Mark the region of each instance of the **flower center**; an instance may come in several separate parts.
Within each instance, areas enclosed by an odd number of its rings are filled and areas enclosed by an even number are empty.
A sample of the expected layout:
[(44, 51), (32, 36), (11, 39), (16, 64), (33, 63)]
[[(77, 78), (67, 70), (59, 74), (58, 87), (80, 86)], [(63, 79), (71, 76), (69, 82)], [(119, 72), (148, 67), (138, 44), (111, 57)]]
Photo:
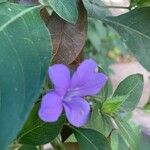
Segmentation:
[(71, 101), (73, 97), (78, 96), (78, 92), (79, 88), (74, 88), (76, 89), (68, 89), (64, 97), (63, 98), (64, 101)]

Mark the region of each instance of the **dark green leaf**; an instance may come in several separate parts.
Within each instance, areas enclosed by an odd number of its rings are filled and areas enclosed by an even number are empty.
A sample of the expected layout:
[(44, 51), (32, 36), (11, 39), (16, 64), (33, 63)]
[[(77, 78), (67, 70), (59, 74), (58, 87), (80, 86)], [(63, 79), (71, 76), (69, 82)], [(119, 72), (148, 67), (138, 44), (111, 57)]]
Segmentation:
[(136, 0), (136, 5), (139, 6), (150, 6), (150, 0)]
[(71, 23), (76, 23), (76, 22), (78, 18), (78, 11), (77, 9), (76, 0), (66, 0), (68, 1), (64, 0), (47, 0), (48, 3), (51, 8), (52, 6), (52, 8), (59, 16), (67, 21), (69, 21)]
[(141, 8), (138, 8), (120, 16), (115, 17), (111, 17), (102, 19), (100, 16), (99, 19), (101, 19), (106, 23), (113, 27), (121, 36), (128, 47), (135, 56), (140, 63), (148, 70), (150, 71), (150, 49), (149, 51), (150, 45), (150, 7), (145, 7)]
[(30, 7), (25, 8), (15, 4), (7, 3), (2, 3), (0, 6), (0, 71), (0, 132), (0, 149), (2, 150), (6, 149), (6, 147), (16, 136), (18, 132), (22, 127), (38, 96), (44, 80), (46, 71), (50, 60), (50, 54), (51, 50), (50, 43), (50, 37), (49, 33), (44, 24), (39, 14), (39, 10), (40, 6)]
[(123, 96), (127, 95), (126, 99), (123, 104), (122, 107), (124, 112), (125, 111), (132, 111), (137, 105), (139, 101), (142, 94), (143, 88), (143, 76), (140, 74), (134, 74), (129, 76), (120, 83), (114, 93), (114, 96)]
[(119, 111), (122, 105), (125, 101), (127, 97), (128, 96), (117, 96), (115, 97), (114, 97), (105, 101), (102, 105), (102, 112), (107, 113), (105, 114), (110, 114), (110, 115), (115, 112)]
[(56, 122), (52, 123), (48, 123), (44, 122), (39, 119), (38, 114), (39, 105), (37, 104), (36, 104), (29, 117), (21, 132), (18, 137), (18, 142), (24, 144), (37, 146), (35, 145), (43, 145), (51, 141), (56, 138), (56, 137), (59, 133), (63, 125), (65, 120), (64, 117), (60, 117), (60, 119)]
[(109, 141), (107, 139), (104, 135), (100, 133), (95, 130), (91, 129), (82, 128), (76, 129), (78, 128), (73, 128), (73, 131), (77, 140), (79, 143), (81, 150), (111, 150)]
[(27, 145), (23, 145), (18, 149), (21, 150), (38, 150), (35, 146)]

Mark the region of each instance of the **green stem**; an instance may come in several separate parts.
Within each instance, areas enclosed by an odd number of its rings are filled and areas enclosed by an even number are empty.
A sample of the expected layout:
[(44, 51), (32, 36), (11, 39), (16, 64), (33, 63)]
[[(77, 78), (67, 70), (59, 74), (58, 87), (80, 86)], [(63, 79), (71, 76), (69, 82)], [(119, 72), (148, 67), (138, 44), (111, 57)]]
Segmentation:
[(90, 1), (90, 3), (99, 7), (104, 8), (108, 8), (121, 9), (128, 9), (129, 11), (130, 7), (129, 5), (129, 7), (123, 6), (114, 6), (110, 5), (112, 6), (105, 5), (101, 6), (103, 5), (99, 5), (96, 3), (94, 3)]
[(108, 8), (121, 9), (129, 9), (129, 7), (121, 6), (98, 6), (104, 8)]
[(65, 148), (63, 144), (60, 140), (59, 137), (55, 138), (51, 143), (51, 144), (55, 150), (65, 150)]
[(40, 145), (39, 148), (39, 150), (44, 150), (44, 146), (42, 145)]

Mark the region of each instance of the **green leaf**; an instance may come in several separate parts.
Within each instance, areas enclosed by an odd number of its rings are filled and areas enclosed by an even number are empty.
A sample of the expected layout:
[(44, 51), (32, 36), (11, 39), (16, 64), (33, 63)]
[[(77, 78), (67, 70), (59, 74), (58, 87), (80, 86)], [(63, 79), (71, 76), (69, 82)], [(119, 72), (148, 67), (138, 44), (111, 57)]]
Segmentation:
[(79, 143), (81, 150), (111, 150), (109, 141), (107, 139), (104, 135), (96, 131), (96, 130), (84, 128), (73, 128), (73, 131), (77, 140)]
[[(107, 82), (104, 87), (103, 87), (101, 91), (98, 95), (99, 101), (104, 102), (107, 98), (111, 96), (113, 92), (112, 82), (111, 81), (109, 77), (107, 81)], [(104, 70), (103, 68), (99, 67), (99, 72), (101, 72), (107, 75), (108, 77), (107, 73), (108, 75), (108, 69), (106, 66), (105, 68), (107, 68), (107, 69)], [(108, 63), (106, 62), (108, 61), (104, 60), (104, 64)], [(103, 54), (101, 58), (104, 57), (105, 57)], [(101, 62), (100, 64), (102, 64)]]
[(88, 13), (89, 18), (90, 17), (97, 18), (97, 16), (101, 18), (103, 18), (107, 16), (109, 16), (112, 14), (108, 11), (109, 10), (103, 7), (105, 7), (104, 3), (100, 0), (83, 0), (83, 3)]
[(35, 146), (27, 145), (23, 145), (17, 150), (38, 150)]
[(138, 6), (150, 6), (150, 1), (148, 0), (136, 0), (135, 4)]
[(19, 135), (17, 139), (19, 143), (24, 144), (37, 146), (38, 145), (43, 145), (51, 141), (56, 138), (60, 131), (63, 125), (65, 120), (63, 116), (59, 118), (60, 119), (56, 122), (52, 123), (48, 123), (44, 122), (39, 119), (38, 114), (39, 105), (37, 104), (36, 104), (33, 109), (27, 121)]
[(89, 39), (91, 43), (98, 52), (101, 52), (101, 45), (102, 47), (101, 43), (102, 45), (101, 41), (106, 38), (107, 34), (107, 30), (106, 32), (107, 29), (105, 25), (104, 27), (104, 25), (100, 20), (92, 19), (94, 18), (89, 18), (88, 25), (88, 30), (87, 34), (88, 38)]
[[(113, 91), (112, 83), (110, 79), (109, 78), (106, 84), (102, 90), (101, 91), (99, 95), (99, 96), (103, 102), (104, 101), (108, 98), (106, 97), (108, 97), (112, 95)], [(106, 62), (106, 61), (105, 60), (105, 62)]]
[(88, 26), (88, 30), (87, 34), (88, 38), (93, 46), (94, 46), (97, 51), (100, 51), (101, 44), (101, 40), (99, 39), (101, 39), (100, 35), (97, 31), (96, 26), (96, 22), (98, 24), (99, 22), (99, 27), (102, 28), (102, 25), (100, 21), (98, 22), (97, 20), (93, 19), (89, 19)]
[[(145, 133), (142, 133), (140, 134), (140, 150), (149, 150), (150, 149), (150, 135), (149, 135), (149, 131), (145, 131)], [(149, 129), (146, 129), (149, 130)], [(146, 132), (147, 132), (147, 133)], [(145, 133), (146, 133), (146, 134)]]
[[(49, 15), (52, 15), (53, 11), (53, 10), (49, 5), (48, 1), (46, 0), (39, 0), (38, 2), (42, 5), (47, 6), (45, 7)], [(34, 1), (31, 2), (34, 3)], [(29, 2), (30, 2), (30, 1), (29, 0)], [(48, 20), (49, 22), (49, 19)]]
[(6, 2), (8, 0), (0, 0), (0, 3)]
[(118, 127), (120, 131), (122, 136), (127, 142), (128, 143), (131, 150), (138, 150), (139, 148), (139, 133), (135, 132), (135, 130), (129, 123), (128, 124), (126, 120), (122, 119), (118, 116), (115, 116), (114, 121), (115, 119), (115, 122)]
[(117, 97), (112, 97), (112, 98), (105, 101), (102, 105), (102, 112), (107, 113), (105, 114), (110, 114), (110, 115), (115, 112), (119, 111), (122, 105), (126, 99), (127, 96), (115, 96)]
[(40, 6), (30, 7), (23, 7), (15, 4), (7, 3), (2, 3), (0, 6), (0, 71), (0, 133), (0, 149), (4, 150), (16, 136), (19, 130), (20, 131), (32, 108), (34, 103), (38, 97), (43, 83), (50, 59), (50, 54), (51, 50), (50, 43), (50, 37), (49, 33), (44, 24), (39, 14)]
[(149, 71), (150, 71), (150, 49), (149, 51), (150, 45), (150, 7), (145, 7), (141, 8), (138, 8), (127, 13), (116, 17), (110, 17), (102, 19), (99, 15), (99, 19), (103, 20), (104, 22), (108, 24), (115, 29), (119, 33), (126, 44), (131, 51), (135, 56), (140, 63)]
[(111, 144), (112, 150), (129, 150), (129, 148), (124, 140), (120, 134), (121, 133), (117, 130), (113, 131), (113, 133), (111, 135)]
[(150, 112), (150, 96), (149, 94), (149, 98), (147, 103), (145, 104), (144, 109), (145, 112)]
[[(47, 0), (46, 3), (48, 3), (51, 8), (62, 18), (67, 21), (71, 23), (76, 23), (76, 22), (78, 18), (78, 12), (77, 7), (76, 0), (66, 0), (68, 1), (64, 0)], [(40, 2), (43, 3), (43, 1)]]
[(90, 119), (87, 124), (86, 127), (89, 128), (94, 129), (101, 133), (107, 137), (111, 131), (112, 129), (112, 124), (110, 118), (104, 114), (102, 114), (100, 109), (100, 105), (96, 104), (95, 105), (93, 109), (92, 108), (92, 113)]
[(143, 88), (143, 76), (140, 74), (134, 74), (129, 76), (121, 82), (120, 83), (115, 91), (113, 96), (122, 96), (127, 95), (126, 99), (123, 104), (122, 107), (123, 111), (132, 111), (137, 105), (139, 101), (142, 94)]
[(71, 134), (67, 139), (65, 142), (77, 142), (77, 141), (74, 134)]

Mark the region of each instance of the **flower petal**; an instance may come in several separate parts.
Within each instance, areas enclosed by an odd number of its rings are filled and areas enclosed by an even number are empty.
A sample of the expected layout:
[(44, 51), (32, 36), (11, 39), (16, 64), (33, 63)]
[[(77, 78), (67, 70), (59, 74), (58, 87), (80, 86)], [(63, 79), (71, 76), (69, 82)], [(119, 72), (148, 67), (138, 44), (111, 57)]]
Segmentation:
[(61, 98), (54, 92), (49, 92), (51, 93), (47, 93), (42, 99), (41, 105), (38, 113), (40, 118), (42, 118), (40, 119), (46, 122), (53, 122), (57, 121), (62, 112), (63, 108), (63, 106)]
[(59, 95), (64, 96), (69, 86), (70, 80), (70, 73), (68, 69), (65, 65), (59, 64), (55, 64), (57, 65), (53, 65), (52, 67), (49, 67), (48, 73), (49, 71), (49, 76), (51, 80), (55, 87), (55, 90)]
[(94, 74), (89, 74), (89, 80), (84, 83), (80, 85), (78, 85), (78, 87), (71, 90), (70, 90), (68, 95), (73, 95), (74, 97), (74, 95), (82, 97), (82, 96), (95, 95), (103, 88), (106, 83), (108, 78), (107, 77), (105, 74), (101, 73), (92, 73)]
[(80, 127), (86, 124), (88, 120), (90, 113), (90, 106), (88, 102), (83, 99), (79, 97), (74, 97), (71, 101), (65, 102), (67, 101), (63, 102), (64, 106), (64, 107), (68, 121), (73, 125), (77, 127)]
[(88, 81), (90, 77), (89, 76), (95, 72), (97, 65), (95, 61), (91, 59), (86, 59), (88, 60), (84, 60), (77, 69), (77, 70), (74, 74), (71, 80), (71, 84), (70, 88), (75, 88), (83, 84)]

